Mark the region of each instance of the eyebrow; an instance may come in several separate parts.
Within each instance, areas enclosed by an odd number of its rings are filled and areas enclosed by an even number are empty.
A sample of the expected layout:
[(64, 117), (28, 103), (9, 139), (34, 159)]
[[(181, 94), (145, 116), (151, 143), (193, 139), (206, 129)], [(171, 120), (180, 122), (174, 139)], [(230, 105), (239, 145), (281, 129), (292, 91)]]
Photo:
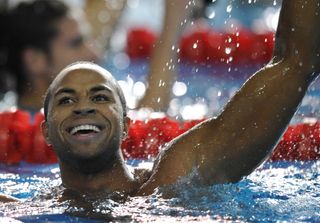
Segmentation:
[(76, 93), (74, 89), (68, 88), (60, 88), (54, 95), (55, 97), (59, 95), (64, 93), (75, 94)]
[(95, 86), (90, 89), (90, 93), (94, 93), (100, 91), (108, 91), (109, 93), (113, 93), (113, 92), (110, 87), (109, 87), (105, 85), (97, 85), (99, 86)]
[[(92, 87), (89, 91), (90, 93), (94, 93), (100, 91), (108, 91), (110, 93), (114, 92), (110, 89), (110, 87), (103, 85), (100, 85)], [(69, 94), (74, 94), (77, 92), (74, 89), (70, 88), (60, 88), (54, 95), (54, 97), (58, 96), (58, 95), (66, 93)]]

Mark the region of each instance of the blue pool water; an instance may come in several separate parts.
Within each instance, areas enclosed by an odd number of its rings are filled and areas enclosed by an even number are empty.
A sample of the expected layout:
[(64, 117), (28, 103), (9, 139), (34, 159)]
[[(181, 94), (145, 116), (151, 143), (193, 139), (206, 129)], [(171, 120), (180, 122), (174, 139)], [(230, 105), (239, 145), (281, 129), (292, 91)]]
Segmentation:
[[(103, 222), (107, 221), (122, 222), (178, 222), (212, 221), (265, 222), (320, 222), (320, 160), (310, 162), (280, 162), (266, 163), (248, 177), (235, 184), (226, 184), (207, 187), (196, 187), (186, 184), (160, 189), (155, 193), (147, 197), (138, 197), (123, 199), (113, 199), (106, 197), (97, 200), (93, 203), (90, 215), (99, 218), (95, 220), (88, 217), (83, 207), (71, 205), (68, 201), (60, 202), (57, 199), (64, 190), (60, 187), (59, 171), (56, 165), (38, 165), (22, 164), (18, 166), (0, 166), (1, 181), (0, 186), (0, 192), (8, 194), (21, 199), (22, 203), (9, 203), (0, 205), (0, 221), (33, 222)], [(127, 163), (133, 168), (146, 162), (134, 160)], [(168, 191), (174, 192), (176, 196), (169, 199), (163, 198)]]
[[(83, 196), (84, 201), (92, 204), (89, 208), (80, 204), (73, 204), (71, 200), (59, 201), (64, 191), (61, 186), (60, 173), (57, 165), (32, 165), (24, 163), (18, 166), (7, 166), (0, 163), (0, 193), (7, 194), (23, 200), (19, 203), (0, 204), (0, 222), (104, 222), (108, 221), (119, 222), (186, 222), (209, 221), (242, 222), (320, 222), (320, 160), (311, 162), (280, 162), (266, 163), (248, 177), (235, 184), (226, 184), (207, 187), (195, 187), (187, 183), (180, 185), (160, 189), (150, 196), (129, 198), (125, 199), (120, 195), (105, 196), (93, 201)], [(200, 113), (204, 116), (216, 115), (223, 106), (250, 75), (259, 68), (259, 66), (235, 67), (222, 67), (213, 69), (205, 66), (187, 65), (182, 65), (179, 69), (178, 81), (185, 84), (186, 90), (184, 94), (174, 98), (171, 116), (184, 118), (183, 108), (191, 107), (200, 111), (185, 114)], [(111, 64), (106, 65), (122, 83), (127, 86), (128, 93), (132, 94), (135, 84), (145, 80), (147, 69), (146, 63), (142, 60), (141, 64), (137, 62), (119, 71)], [(312, 117), (319, 120), (320, 86), (319, 79), (310, 88), (292, 122), (299, 122), (306, 118)], [(133, 168), (140, 166), (146, 166), (150, 168), (152, 162), (129, 160), (128, 165)], [(174, 198), (165, 199), (167, 192), (174, 193)], [(174, 104), (179, 108), (176, 112)]]

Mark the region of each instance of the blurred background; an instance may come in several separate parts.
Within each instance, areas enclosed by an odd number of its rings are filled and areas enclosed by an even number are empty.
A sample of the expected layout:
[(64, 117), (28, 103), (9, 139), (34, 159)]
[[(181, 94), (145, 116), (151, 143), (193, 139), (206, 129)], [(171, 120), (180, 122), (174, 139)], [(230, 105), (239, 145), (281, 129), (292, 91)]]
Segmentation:
[[(197, 119), (217, 115), (221, 109), (240, 87), (248, 77), (268, 62), (271, 57), (275, 32), (281, 4), (280, 0), (210, 0), (202, 2), (200, 7), (192, 13), (192, 22), (187, 21), (177, 45), (172, 47), (178, 54), (178, 62), (174, 67), (177, 77), (172, 89), (173, 96), (166, 115), (178, 119)], [(107, 34), (108, 44), (103, 50), (103, 55), (100, 64), (113, 73), (124, 91), (130, 109), (134, 109), (137, 105), (137, 101), (142, 98), (146, 90), (146, 81), (149, 70), (150, 58), (156, 39), (160, 35), (165, 13), (164, 0), (130, 0), (124, 1), (106, 0), (110, 7), (120, 12), (115, 24), (112, 28), (105, 26), (101, 32)], [(305, 118), (317, 118), (319, 114), (319, 100), (320, 90), (318, 80), (310, 88), (294, 121), (300, 121)], [(0, 111), (17, 105), (17, 97), (15, 93), (15, 81), (2, 68), (1, 73), (1, 96)], [(19, 4), (22, 0), (0, 0), (0, 8), (2, 12)], [(109, 12), (102, 9), (95, 12), (96, 18), (102, 22), (107, 22), (110, 18)], [(85, 9), (87, 1), (81, 0), (64, 1), (73, 8)], [(0, 63), (4, 63), (5, 56), (2, 50)]]

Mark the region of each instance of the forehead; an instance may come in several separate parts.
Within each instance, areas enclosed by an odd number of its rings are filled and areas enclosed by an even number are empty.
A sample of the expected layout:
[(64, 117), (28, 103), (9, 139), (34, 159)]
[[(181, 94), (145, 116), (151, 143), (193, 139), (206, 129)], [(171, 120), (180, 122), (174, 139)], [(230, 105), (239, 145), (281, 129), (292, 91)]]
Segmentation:
[(113, 77), (106, 71), (101, 69), (89, 68), (77, 68), (73, 69), (70, 69), (63, 72), (56, 78), (52, 84), (51, 89), (52, 94), (61, 88), (70, 88), (75, 89), (79, 91), (84, 90), (93, 86), (98, 85), (104, 85), (108, 87), (112, 90), (115, 90), (115, 81)]

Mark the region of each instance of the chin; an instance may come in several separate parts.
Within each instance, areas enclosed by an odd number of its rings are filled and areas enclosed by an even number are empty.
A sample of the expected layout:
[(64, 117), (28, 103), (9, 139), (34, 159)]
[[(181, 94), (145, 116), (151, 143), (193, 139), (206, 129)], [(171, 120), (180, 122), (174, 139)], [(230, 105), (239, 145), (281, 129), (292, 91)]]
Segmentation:
[(121, 157), (120, 152), (120, 144), (115, 142), (107, 145), (102, 145), (98, 147), (92, 147), (84, 145), (79, 146), (75, 147), (71, 146), (55, 147), (56, 148), (64, 148), (63, 150), (59, 149), (56, 150), (58, 156), (60, 161), (66, 165), (70, 166), (79, 170), (84, 173), (93, 173), (98, 172), (113, 165), (114, 165), (115, 161)]

